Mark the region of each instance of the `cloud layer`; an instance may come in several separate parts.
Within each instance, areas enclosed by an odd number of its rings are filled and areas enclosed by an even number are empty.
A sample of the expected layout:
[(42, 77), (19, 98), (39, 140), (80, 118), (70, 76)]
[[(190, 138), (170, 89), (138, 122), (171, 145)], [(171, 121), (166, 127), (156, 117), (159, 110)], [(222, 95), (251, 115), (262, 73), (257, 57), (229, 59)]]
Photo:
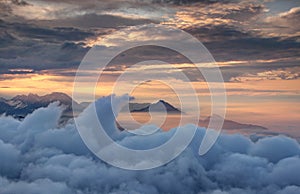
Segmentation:
[[(177, 27), (192, 34), (205, 44), (217, 61), (234, 61), (239, 60), (250, 61), (254, 59), (289, 59), (289, 62), (258, 63), (240, 64), (236, 64), (235, 72), (239, 76), (245, 72), (250, 73), (255, 70), (255, 73), (270, 70), (278, 70), (278, 68), (290, 68), (299, 64), (299, 28), (297, 24), (299, 13), (299, 2), (291, 0), (290, 7), (279, 9), (284, 3), (279, 1), (258, 1), (250, 2), (246, 1), (192, 0), (137, 0), (97, 1), (91, 0), (83, 1), (31, 0), (23, 1), (5, 0), (0, 3), (0, 45), (0, 74), (17, 74), (16, 71), (8, 71), (15, 68), (30, 69), (39, 73), (44, 70), (56, 70), (59, 75), (58, 69), (64, 69), (75, 70), (87, 51), (86, 46), (91, 46), (97, 42), (103, 45), (102, 39), (114, 32), (124, 28), (154, 23), (159, 23)], [(238, 76), (232, 75), (226, 69), (222, 69), (223, 73), (230, 78)], [(123, 60), (119, 65), (128, 62)]]
[[(38, 109), (22, 121), (18, 121), (10, 117), (0, 117), (0, 193), (6, 194), (11, 193), (33, 194), (38, 193), (131, 193), (255, 193), (300, 193), (300, 147), (298, 142), (293, 139), (283, 136), (266, 137), (254, 142), (244, 136), (237, 134), (233, 135), (223, 134), (219, 137), (218, 141), (208, 153), (201, 158), (198, 154), (198, 148), (205, 133), (205, 128), (199, 128), (191, 144), (181, 155), (171, 162), (161, 167), (145, 171), (127, 171), (107, 165), (90, 153), (82, 141), (76, 129), (75, 125), (71, 122), (62, 128), (56, 128), (62, 109), (55, 103), (46, 108)], [(158, 134), (141, 137), (119, 133), (119, 143), (125, 146), (138, 149), (147, 149), (161, 141), (165, 141), (176, 129), (167, 132), (159, 131)], [(107, 99), (103, 98), (97, 101), (97, 107), (106, 107)], [(108, 123), (114, 119), (107, 118)]]

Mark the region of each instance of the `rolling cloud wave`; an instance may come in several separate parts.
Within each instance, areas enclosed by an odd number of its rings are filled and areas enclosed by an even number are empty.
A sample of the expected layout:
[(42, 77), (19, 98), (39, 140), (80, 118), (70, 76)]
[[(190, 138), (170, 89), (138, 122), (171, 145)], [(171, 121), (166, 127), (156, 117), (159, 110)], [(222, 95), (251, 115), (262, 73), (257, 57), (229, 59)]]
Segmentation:
[[(244, 136), (237, 134), (222, 134), (211, 150), (206, 155), (199, 157), (198, 149), (205, 132), (205, 128), (198, 128), (196, 135), (190, 145), (181, 155), (171, 162), (161, 167), (144, 171), (128, 171), (110, 166), (97, 158), (89, 151), (79, 136), (74, 123), (70, 122), (66, 126), (58, 128), (57, 125), (62, 109), (57, 103), (52, 103), (46, 108), (41, 108), (29, 115), (21, 122), (10, 117), (0, 116), (0, 193), (4, 194), (13, 193), (31, 194), (40, 193), (80, 193), (194, 193), (300, 193), (300, 145), (296, 140), (283, 136), (266, 137), (254, 142)], [(168, 132), (160, 131), (153, 135), (142, 137), (119, 132), (118, 143), (128, 147), (138, 149), (148, 149), (148, 145), (152, 146), (165, 141), (173, 134), (176, 129), (172, 129)], [(97, 107), (105, 107), (107, 103), (107, 98), (101, 98), (96, 103)], [(106, 118), (107, 122), (112, 122), (112, 118)], [(109, 127), (113, 123), (107, 123)]]

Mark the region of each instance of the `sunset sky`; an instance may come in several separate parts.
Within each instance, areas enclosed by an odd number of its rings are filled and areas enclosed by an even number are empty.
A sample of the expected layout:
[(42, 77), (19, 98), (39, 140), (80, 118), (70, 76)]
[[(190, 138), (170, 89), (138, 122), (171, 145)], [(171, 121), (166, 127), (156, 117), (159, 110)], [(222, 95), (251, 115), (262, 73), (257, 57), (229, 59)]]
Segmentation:
[[(143, 28), (148, 25), (157, 25), (162, 24), (168, 27), (175, 27), (191, 34), (199, 40), (212, 54), (223, 75), (228, 97), (227, 111), (226, 118), (241, 122), (263, 125), (276, 131), (300, 136), (299, 128), (300, 124), (300, 6), (299, 0), (264, 0), (250, 1), (230, 0), (226, 1), (218, 0), (129, 0), (85, 0), (0, 0), (0, 93), (1, 97), (9, 98), (19, 94), (37, 93), (41, 95), (56, 91), (72, 94), (73, 82), (76, 71), (81, 61), (90, 48), (96, 45), (104, 47), (113, 47), (130, 40), (122, 40), (123, 35), (130, 31), (132, 40), (135, 36), (134, 32)], [(122, 74), (128, 64), (133, 63), (132, 55), (141, 60), (148, 60), (156, 57), (156, 60), (169, 60), (182, 71), (193, 77), (194, 69), (183, 57), (172, 52), (168, 53), (150, 47), (140, 51), (134, 50), (117, 57), (111, 67), (106, 72), (97, 89), (97, 96), (110, 95), (109, 87), (114, 83), (114, 78)], [(148, 102), (158, 97), (170, 101), (177, 106), (176, 96), (168, 86), (156, 81), (151, 81), (140, 85), (133, 94), (138, 102)], [(205, 82), (202, 77), (195, 76), (192, 82), (203, 104), (204, 115), (209, 115), (209, 99), (210, 95)], [(148, 65), (155, 73), (172, 71), (168, 67), (159, 64)], [(178, 40), (171, 34), (160, 34), (158, 38), (162, 40)], [(146, 29), (142, 34), (146, 39), (151, 38), (156, 32), (149, 34)], [(179, 80), (174, 80), (178, 86), (185, 88), (184, 83)], [(97, 72), (87, 72), (86, 77), (97, 75)], [(140, 72), (139, 68), (131, 71)]]

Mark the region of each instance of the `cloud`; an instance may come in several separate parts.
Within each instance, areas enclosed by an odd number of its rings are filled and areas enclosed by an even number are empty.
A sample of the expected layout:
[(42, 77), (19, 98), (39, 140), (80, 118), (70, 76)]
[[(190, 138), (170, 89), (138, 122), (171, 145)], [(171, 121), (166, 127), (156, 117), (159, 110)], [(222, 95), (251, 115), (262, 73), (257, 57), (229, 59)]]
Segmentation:
[(255, 81), (266, 80), (292, 80), (297, 79), (300, 77), (299, 72), (297, 68), (295, 69), (296, 68), (293, 69), (297, 71), (292, 72), (288, 70), (280, 70), (282, 69), (277, 70), (273, 70), (261, 72), (259, 72), (255, 74), (245, 74), (237, 77), (233, 77), (229, 80), (231, 81), (236, 82)]
[[(297, 21), (298, 8), (295, 7), (288, 11), (276, 15), (272, 14), (273, 8), (268, 7), (269, 5), (265, 3), (242, 1), (226, 2), (226, 3), (217, 1), (212, 4), (202, 4), (200, 0), (195, 6), (182, 6), (170, 19), (166, 21), (166, 24), (173, 25), (185, 30), (199, 39), (209, 50), (213, 55), (217, 61), (243, 60), (264, 59), (271, 59), (285, 57), (289, 57), (295, 60), (299, 52), (299, 31)], [(254, 69), (256, 67), (252, 64)]]
[[(284, 136), (264, 137), (254, 143), (247, 137), (237, 134), (221, 134), (217, 142), (207, 154), (201, 157), (198, 154), (198, 148), (205, 133), (205, 128), (198, 128), (194, 139), (187, 149), (177, 158), (164, 166), (155, 169), (143, 171), (132, 171), (124, 170), (110, 166), (98, 159), (86, 148), (79, 135), (74, 124), (70, 122), (65, 127), (57, 128), (58, 118), (62, 109), (55, 103), (46, 108), (38, 109), (22, 121), (18, 121), (10, 117), (0, 116), (0, 123), (0, 192), (4, 194), (13, 193), (100, 193), (184, 193), (291, 193), (298, 193), (300, 189), (299, 169), (300, 159), (300, 144), (293, 139)], [(168, 132), (160, 131), (156, 134), (144, 137), (129, 135), (125, 132), (118, 135), (119, 143), (125, 146), (138, 149), (147, 149), (157, 145), (157, 141), (166, 141), (176, 128)], [(115, 130), (114, 119), (110, 116), (107, 101), (110, 97), (98, 99), (96, 105), (103, 122)], [(114, 97), (121, 102), (125, 97)]]
[[(248, 33), (240, 31), (228, 25), (220, 25), (216, 26), (209, 25), (199, 28), (190, 28), (185, 30), (191, 33), (201, 41), (208, 49), (220, 66), (225, 82), (243, 80), (245, 81), (253, 79), (258, 80), (269, 80), (280, 79), (285, 80), (298, 79), (299, 70), (298, 68), (299, 59), (295, 56), (299, 51), (299, 43), (289, 40), (282, 40), (275, 38), (264, 38), (260, 37), (256, 38)], [(179, 53), (168, 49), (155, 46), (142, 46), (144, 47), (130, 49), (114, 58), (110, 63), (109, 69), (107, 69), (108, 73), (115, 75), (120, 75), (128, 64), (135, 64), (142, 61), (151, 60), (159, 60), (174, 64), (178, 64), (178, 68), (188, 75), (191, 80), (196, 81), (203, 80), (203, 78), (192, 65), (188, 66), (191, 62), (185, 57)], [(130, 30), (119, 31), (112, 40), (108, 39), (107, 44), (119, 44), (126, 46), (130, 40), (123, 39), (130, 33), (135, 34), (135, 28), (130, 28)], [(169, 34), (162, 34), (158, 35), (155, 31), (156, 37), (163, 41), (172, 41), (172, 36)], [(147, 27), (144, 31), (146, 37), (155, 36), (147, 31)], [(156, 65), (161, 68), (160, 72), (167, 72), (167, 69), (162, 66)], [(219, 61), (225, 61), (224, 64), (218, 62)], [(192, 48), (186, 48), (186, 50), (192, 50)], [(139, 27), (141, 31), (144, 28)]]
[[(19, 17), (31, 21), (39, 21), (39, 23), (43, 22), (49, 22), (53, 24), (62, 24), (62, 22), (69, 24), (79, 19), (90, 19), (91, 21), (85, 20), (89, 23), (97, 23), (103, 25), (96, 27), (101, 27), (104, 25), (112, 25), (115, 21), (118, 25), (121, 21), (125, 27), (126, 23), (143, 22), (148, 22), (153, 19), (160, 21), (163, 14), (162, 12), (168, 13), (162, 6), (155, 5), (150, 1), (119, 0), (115, 1), (98, 1), (88, 0), (84, 2), (80, 1), (71, 1), (67, 0), (61, 1), (51, 0), (53, 1), (45, 0), (29, 0), (27, 6), (26, 6), (10, 2), (9, 1), (2, 4), (9, 8), (15, 17)], [(106, 20), (108, 22), (96, 21), (102, 17), (102, 20)], [(79, 20), (76, 25), (80, 25)], [(87, 16), (95, 16), (92, 18)], [(85, 26), (83, 22), (81, 25)]]
[(253, 58), (258, 59), (266, 59), (264, 60), (272, 59), (289, 58), (297, 60), (296, 56), (299, 51), (299, 45), (300, 43), (293, 40), (285, 39), (287, 40), (282, 40), (278, 38), (267, 38), (261, 37), (249, 36), (247, 37), (234, 39), (230, 40), (224, 39), (223, 41), (209, 42), (205, 43), (206, 48), (207, 47), (217, 60), (223, 61), (238, 60), (253, 60)]
[(68, 27), (74, 27), (84, 29), (97, 28), (99, 29), (104, 28), (108, 28), (115, 29), (128, 26), (132, 26), (145, 24), (150, 23), (157, 23), (157, 21), (149, 19), (139, 18), (129, 18), (115, 15), (90, 13), (90, 14), (81, 15), (73, 17), (59, 19), (53, 20), (41, 20), (37, 21), (38, 24), (43, 25), (55, 27), (61, 26)]
[[(35, 1), (31, 1), (29, 5), (22, 1), (12, 1), (6, 0), (0, 3), (0, 43), (1, 47), (0, 62), (1, 66), (0, 70), (0, 74), (12, 74), (21, 72), (10, 72), (9, 69), (31, 69), (35, 72), (43, 70), (60, 69), (73, 69), (77, 67), (85, 54), (88, 50), (88, 46), (83, 43), (87, 40), (94, 40), (115, 30), (129, 26), (138, 25), (148, 23), (152, 23), (153, 19), (135, 18), (126, 17), (121, 14), (117, 15), (107, 12), (113, 8), (102, 9), (99, 13), (95, 7), (86, 8), (82, 5), (76, 8), (68, 6), (61, 10), (61, 6), (57, 6), (52, 4), (46, 9)], [(31, 16), (34, 18), (27, 18), (32, 13), (27, 13), (28, 10), (32, 10), (33, 15), (40, 12), (44, 13), (46, 18), (42, 18)], [(75, 13), (75, 15), (69, 15), (65, 13)], [(94, 9), (94, 11), (87, 11), (90, 9)]]
[(294, 156), (300, 154), (299, 149), (300, 148), (298, 142), (289, 138), (280, 136), (277, 136), (277, 137), (262, 139), (255, 144), (250, 150), (251, 155), (257, 156), (265, 158), (269, 161), (276, 163), (283, 159)]
[[(0, 3), (0, 43), (1, 47), (0, 58), (0, 74), (18, 74), (22, 72), (10, 72), (9, 69), (32, 69), (34, 74), (44, 70), (52, 70), (65, 69), (74, 70), (78, 65), (88, 50), (87, 46), (92, 46), (97, 42), (105, 45), (105, 38), (113, 33), (125, 28), (129, 31), (135, 26), (156, 23), (161, 23), (178, 27), (192, 34), (204, 43), (217, 61), (222, 61), (264, 59), (291, 58), (289, 64), (272, 64), (266, 63), (252, 64), (247, 67), (237, 67), (223, 70), (226, 82), (232, 78), (241, 76), (246, 72), (254, 75), (259, 72), (276, 69), (279, 67), (295, 66), (299, 64), (296, 58), (299, 54), (299, 44), (296, 33), (300, 30), (289, 31), (298, 26), (295, 22), (299, 10), (296, 6), (287, 11), (266, 17), (268, 6), (262, 2), (226, 1), (167, 1), (135, 1), (129, 0), (107, 1), (97, 1), (89, 0), (84, 2), (67, 0), (61, 1), (54, 0), (48, 1), (43, 0), (15, 1), (6, 0)], [(135, 56), (131, 59), (130, 55), (119, 57), (115, 62), (119, 65), (134, 62), (134, 57), (138, 57), (142, 60), (155, 57), (163, 60), (167, 58), (168, 61), (187, 62), (184, 58), (173, 55), (171, 60), (169, 57), (157, 56), (160, 50), (156, 48), (156, 53), (151, 54), (155, 49), (128, 53)], [(174, 39), (171, 34), (160, 38), (157, 34), (155, 38)], [(2, 76), (2, 79), (9, 79), (8, 76)], [(294, 36), (285, 36), (280, 34), (288, 34)], [(193, 74), (193, 70), (187, 73)], [(283, 33), (287, 29), (289, 32)]]
[(266, 30), (269, 34), (285, 38), (288, 37), (294, 38), (295, 40), (299, 39), (300, 34), (299, 33), (300, 28), (299, 27), (298, 23), (298, 19), (300, 16), (300, 7), (292, 7), (290, 10), (266, 17), (264, 21), (267, 28)]
[(20, 6), (24, 6), (31, 5), (29, 3), (23, 0), (12, 0), (12, 3)]
[[(21, 169), (20, 152), (20, 151), (13, 146), (13, 145), (5, 143), (1, 140), (0, 141), (0, 152), (1, 156), (0, 169), (0, 174), (10, 178), (13, 178), (18, 177), (19, 173)], [(13, 163), (11, 162), (14, 161)]]
[(289, 11), (281, 13), (279, 15), (281, 18), (294, 19), (300, 16), (300, 7), (294, 7), (289, 10)]
[(237, 29), (241, 29), (248, 30), (251, 25), (249, 25), (263, 13), (265, 9), (264, 5), (257, 2), (253, 3), (240, 1), (232, 2), (217, 1), (212, 4), (207, 4), (200, 1), (198, 3), (192, 6), (183, 6), (178, 9), (175, 15), (167, 22), (181, 28), (197, 27), (199, 28), (206, 25), (229, 25), (233, 26)]
[(88, 49), (80, 41), (90, 37), (94, 36), (94, 33), (74, 28), (53, 28), (41, 27), (34, 25), (29, 25), (18, 23), (12, 23), (0, 20), (0, 27), (3, 31), (0, 35), (1, 48), (0, 61), (1, 66), (0, 71), (1, 74), (6, 74), (19, 73), (21, 72), (11, 72), (10, 69), (31, 69), (32, 72), (44, 70), (67, 68), (72, 68), (77, 67)]
[(22, 181), (16, 182), (11, 182), (8, 180), (4, 178), (0, 178), (0, 182), (3, 184), (0, 183), (1, 189), (3, 194), (15, 193), (34, 194), (42, 193), (45, 194), (50, 194), (54, 193), (63, 194), (70, 194), (72, 193), (70, 189), (63, 183), (57, 183), (52, 181), (48, 179), (42, 179), (36, 180), (30, 183)]

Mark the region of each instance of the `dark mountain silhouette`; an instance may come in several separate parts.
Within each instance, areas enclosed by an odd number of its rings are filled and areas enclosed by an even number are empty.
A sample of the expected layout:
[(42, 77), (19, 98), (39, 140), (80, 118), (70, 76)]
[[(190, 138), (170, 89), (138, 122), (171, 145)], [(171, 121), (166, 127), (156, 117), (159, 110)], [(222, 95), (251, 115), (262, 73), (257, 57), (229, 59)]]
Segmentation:
[(149, 106), (151, 103), (129, 103), (129, 108), (130, 112), (138, 111), (139, 110), (144, 109), (144, 108)]
[[(73, 115), (72, 103), (74, 103), (75, 113), (78, 114), (84, 110), (90, 103), (84, 102), (79, 104), (72, 99), (71, 97), (63, 93), (56, 92), (42, 96), (34, 94), (22, 95), (18, 95), (10, 99), (0, 98), (0, 115), (3, 114), (15, 117), (15, 118), (22, 119), (27, 115), (31, 113), (35, 110), (42, 107), (47, 107), (50, 103), (55, 102), (59, 102), (65, 109), (62, 115), (61, 122), (62, 124), (76, 115)], [(157, 112), (166, 111), (169, 113), (181, 113), (181, 110), (173, 106), (169, 103), (163, 100), (160, 100), (155, 103), (129, 103), (130, 112), (147, 112), (152, 111)], [(265, 127), (257, 125), (249, 124), (245, 124), (230, 120), (224, 119), (223, 129), (228, 130), (242, 130), (254, 132), (257, 131), (261, 132), (263, 131), (267, 132)], [(213, 115), (199, 121), (199, 126), (208, 127), (210, 119), (218, 120), (223, 118), (217, 115)]]
[(132, 105), (130, 111), (133, 112), (149, 112), (150, 110), (156, 112), (160, 112), (165, 111), (169, 113), (181, 113), (181, 111), (175, 107), (173, 106), (169, 103), (163, 100), (159, 100), (158, 102), (149, 104), (149, 103), (140, 104), (140, 106), (144, 106), (143, 105), (145, 106), (141, 108), (138, 108), (138, 104)]
[[(224, 119), (224, 121), (222, 129), (229, 130), (245, 130), (243, 129), (250, 130), (268, 130), (267, 128), (262, 126), (250, 124), (245, 124), (230, 120)], [(212, 115), (214, 116), (210, 116), (203, 120), (200, 120), (199, 122), (199, 126), (207, 128), (210, 120), (213, 119), (216, 121), (217, 121), (223, 118), (217, 115)]]
[(77, 102), (73, 101), (71, 97), (63, 93), (55, 92), (50, 94), (49, 94), (42, 96), (41, 96), (34, 94), (22, 95), (18, 95), (10, 99), (8, 99), (0, 98), (0, 114), (4, 114), (12, 116), (16, 118), (21, 119), (35, 110), (42, 107), (47, 107), (50, 103), (58, 101), (61, 105), (65, 107), (62, 117), (64, 119), (72, 118), (73, 116), (72, 103), (75, 102), (74, 103), (76, 110), (74, 110), (80, 112), (85, 108), (77, 103)]

